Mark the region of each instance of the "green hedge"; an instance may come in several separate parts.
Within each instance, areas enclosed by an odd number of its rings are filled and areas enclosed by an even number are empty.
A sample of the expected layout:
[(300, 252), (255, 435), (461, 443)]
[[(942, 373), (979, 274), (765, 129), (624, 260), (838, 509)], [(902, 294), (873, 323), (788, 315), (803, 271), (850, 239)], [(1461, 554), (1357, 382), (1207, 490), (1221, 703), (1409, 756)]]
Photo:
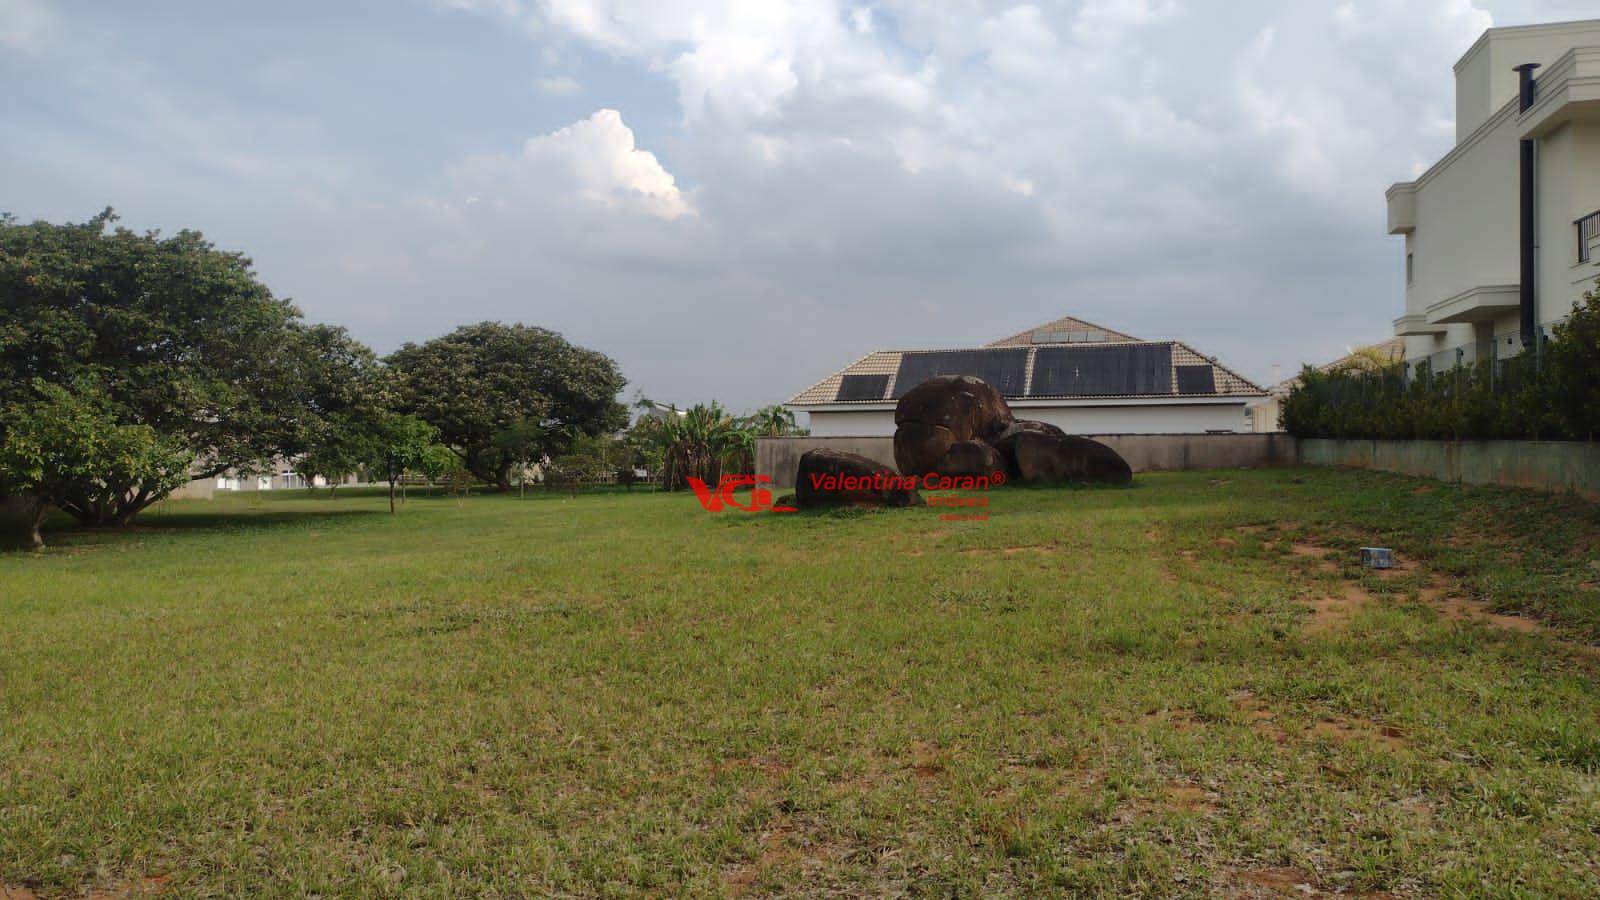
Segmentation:
[(1323, 438), (1462, 440), (1515, 439), (1592, 441), (1600, 437), (1600, 290), (1589, 291), (1567, 321), (1554, 327), (1551, 338), (1539, 348), (1505, 360), (1487, 361), (1434, 373), (1425, 361), (1407, 375), (1400, 365), (1372, 372), (1352, 368), (1323, 372), (1307, 367), (1298, 386), (1284, 399), (1282, 426), (1296, 437)]

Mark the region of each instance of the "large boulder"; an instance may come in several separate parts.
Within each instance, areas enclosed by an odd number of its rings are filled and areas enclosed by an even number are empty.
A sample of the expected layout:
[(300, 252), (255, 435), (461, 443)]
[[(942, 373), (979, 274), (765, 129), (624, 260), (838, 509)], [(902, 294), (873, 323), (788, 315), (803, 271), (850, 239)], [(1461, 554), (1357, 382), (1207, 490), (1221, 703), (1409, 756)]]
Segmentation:
[(915, 488), (915, 478), (901, 475), (894, 470), (863, 456), (827, 448), (809, 450), (802, 455), (798, 465), (795, 495), (795, 504), (801, 508), (814, 508), (831, 506), (875, 506), (904, 507), (920, 505), (924, 502)]
[(1091, 439), (1066, 434), (1060, 429), (1047, 423), (1024, 420), (1014, 423), (992, 441), (1004, 460), (1008, 474), (1027, 483), (1078, 481), (1128, 485), (1132, 479), (1131, 469), (1125, 460), (1111, 448)]
[(918, 422), (907, 422), (897, 427), (894, 437), (894, 453), (896, 464), (902, 473), (926, 474), (936, 470), (938, 462), (957, 440), (949, 428), (941, 425), (928, 425)]
[(954, 443), (965, 441), (987, 441), (1005, 430), (1013, 421), (1011, 410), (997, 391), (980, 379), (970, 376), (938, 376), (927, 380), (908, 391), (897, 403), (895, 421), (897, 428), (895, 446), (896, 462), (902, 472), (913, 475), (920, 475), (935, 471), (939, 460)]
[(1015, 421), (1002, 432), (994, 437), (990, 442), (999, 452), (1005, 464), (1008, 476), (1015, 478), (1021, 477), (1015, 461), (1015, 443), (1023, 433), (1035, 433), (1063, 440), (1069, 436), (1059, 427), (1040, 421), (1019, 419)]
[(951, 478), (978, 477), (989, 477), (1006, 470), (1006, 464), (995, 448), (983, 441), (955, 441), (936, 462), (934, 470), (938, 475)]

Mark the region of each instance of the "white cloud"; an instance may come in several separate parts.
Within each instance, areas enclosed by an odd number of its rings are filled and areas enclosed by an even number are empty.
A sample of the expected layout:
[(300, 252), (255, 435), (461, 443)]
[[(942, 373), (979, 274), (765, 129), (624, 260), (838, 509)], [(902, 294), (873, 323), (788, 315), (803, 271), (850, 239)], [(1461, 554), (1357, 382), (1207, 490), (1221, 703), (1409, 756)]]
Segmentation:
[[(486, 145), (514, 112), (493, 105), (506, 91), (464, 91), (453, 139), (394, 153), (392, 136), (415, 126), (416, 105), (378, 103), (349, 122), (304, 115), (275, 90), (271, 107), (249, 108), (259, 90), (229, 92), (135, 46), (101, 45), (49, 68), (83, 78), (79, 106), (64, 91), (60, 127), (0, 150), (0, 188), (30, 202), (93, 178), (93, 194), (167, 205), (152, 226), (196, 225), (252, 251), (272, 284), (322, 320), (346, 322), (382, 348), (484, 317), (540, 322), (613, 354), (647, 393), (686, 403), (715, 396), (739, 408), (775, 401), (875, 346), (972, 343), (1068, 312), (1153, 337), (1183, 338), (1254, 375), (1337, 354), (1345, 344), (1383, 336), (1398, 306), (1399, 247), (1382, 229), (1384, 187), (1438, 158), (1452, 143), (1451, 63), (1492, 20), (1512, 24), (1592, 15), (1593, 0), (940, 0), (432, 0), (431, 16), (454, 10), (529, 41), (521, 84), (558, 96), (592, 96), (619, 105), (523, 142)], [(0, 48), (39, 46), (38, 0), (0, 0)], [(55, 26), (50, 47), (105, 33), (100, 15)], [(325, 54), (287, 45), (277, 55), (306, 65), (309, 80)], [(72, 121), (94, 122), (117, 139), (84, 131)], [(716, 355), (683, 351), (714, 343)]]
[(539, 90), (543, 93), (556, 96), (569, 96), (579, 93), (582, 87), (577, 80), (569, 76), (552, 76), (538, 79), (536, 83)]
[(573, 196), (593, 207), (624, 213), (646, 215), (668, 221), (695, 214), (692, 203), (651, 152), (636, 147), (634, 134), (615, 109), (600, 109), (590, 117), (545, 135), (527, 139), (518, 155), (492, 155), (471, 157), (461, 163), (453, 174), (461, 195), (477, 196), (483, 203), (504, 209)]
[(1149, 0), (1086, 0), (1076, 15), (1072, 27), (1075, 37), (1087, 44), (1105, 44), (1119, 39), (1127, 30), (1151, 24), (1174, 14), (1179, 6), (1174, 2), (1153, 2)]

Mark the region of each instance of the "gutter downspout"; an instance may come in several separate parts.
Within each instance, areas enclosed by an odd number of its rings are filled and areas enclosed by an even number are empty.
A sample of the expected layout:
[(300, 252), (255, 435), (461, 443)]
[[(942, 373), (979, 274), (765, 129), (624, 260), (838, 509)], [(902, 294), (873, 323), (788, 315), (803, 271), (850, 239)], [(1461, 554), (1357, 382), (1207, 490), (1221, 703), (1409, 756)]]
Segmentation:
[[(1519, 304), (1521, 341), (1524, 347), (1535, 345), (1537, 338), (1536, 294), (1535, 289), (1535, 239), (1536, 140), (1522, 138), (1519, 142), (1520, 170), (1520, 279)], [(1537, 88), (1533, 73), (1541, 65), (1536, 63), (1524, 63), (1513, 68), (1519, 75), (1519, 113), (1525, 113), (1534, 104)]]

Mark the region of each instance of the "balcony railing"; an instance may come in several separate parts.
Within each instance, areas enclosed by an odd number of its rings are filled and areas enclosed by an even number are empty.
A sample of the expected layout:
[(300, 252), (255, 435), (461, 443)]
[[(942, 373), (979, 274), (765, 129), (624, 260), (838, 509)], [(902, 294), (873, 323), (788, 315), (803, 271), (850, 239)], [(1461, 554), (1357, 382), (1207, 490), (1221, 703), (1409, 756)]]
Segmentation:
[(1578, 239), (1578, 262), (1583, 263), (1591, 262), (1591, 245), (1600, 235), (1600, 210), (1575, 221)]

